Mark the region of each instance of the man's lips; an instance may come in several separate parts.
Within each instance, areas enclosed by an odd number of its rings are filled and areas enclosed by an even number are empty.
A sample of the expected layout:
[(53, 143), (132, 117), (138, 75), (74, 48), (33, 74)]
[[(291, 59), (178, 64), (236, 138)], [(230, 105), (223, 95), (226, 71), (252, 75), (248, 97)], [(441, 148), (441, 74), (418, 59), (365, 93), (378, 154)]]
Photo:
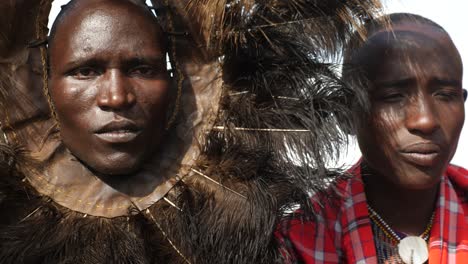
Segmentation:
[(400, 152), (403, 157), (408, 161), (416, 165), (427, 167), (436, 165), (442, 149), (438, 145), (431, 142), (419, 142), (403, 147)]
[(142, 129), (133, 121), (124, 119), (125, 120), (115, 120), (108, 123), (95, 131), (95, 135), (102, 140), (109, 143), (126, 143), (131, 141), (135, 139), (140, 133)]

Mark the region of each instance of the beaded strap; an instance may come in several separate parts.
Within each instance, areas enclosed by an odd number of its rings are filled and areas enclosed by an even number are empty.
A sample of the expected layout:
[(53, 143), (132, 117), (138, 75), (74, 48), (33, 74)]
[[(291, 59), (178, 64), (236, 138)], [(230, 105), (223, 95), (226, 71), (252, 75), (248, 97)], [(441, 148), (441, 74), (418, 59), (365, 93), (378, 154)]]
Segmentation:
[[(369, 205), (367, 205), (368, 209), (370, 213), (369, 215), (371, 219), (382, 231), (388, 238), (395, 242), (395, 244), (399, 242), (402, 238), (393, 230), (387, 222), (383, 220), (381, 216)], [(432, 229), (432, 225), (435, 213), (436, 212), (433, 212), (429, 221), (429, 222), (420, 237), (427, 241), (429, 237), (430, 230)]]

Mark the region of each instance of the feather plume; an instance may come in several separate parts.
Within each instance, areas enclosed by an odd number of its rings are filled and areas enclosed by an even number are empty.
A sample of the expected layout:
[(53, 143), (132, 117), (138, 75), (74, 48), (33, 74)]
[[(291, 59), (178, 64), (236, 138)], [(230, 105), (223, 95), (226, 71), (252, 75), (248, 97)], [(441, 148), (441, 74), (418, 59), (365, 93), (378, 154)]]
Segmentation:
[[(353, 131), (351, 104), (356, 104), (365, 110), (367, 107), (365, 90), (343, 83), (337, 71), (339, 65), (325, 62), (339, 56), (344, 43), (348, 41), (353, 31), (366, 20), (374, 18), (378, 13), (381, 4), (375, 0), (329, 0), (325, 1), (303, 0), (180, 0), (172, 10), (184, 6), (185, 21), (193, 21), (199, 29), (191, 32), (195, 39), (202, 39), (202, 46), (214, 57), (221, 57), (223, 62), (223, 78), (226, 92), (223, 98), (221, 111), (216, 125), (225, 129), (211, 132), (204, 150), (209, 160), (221, 156), (233, 155), (231, 150), (247, 149), (252, 152), (258, 150), (266, 155), (257, 159), (273, 166), (272, 171), (286, 170), (292, 173), (283, 176), (301, 188), (304, 194), (322, 190), (330, 179), (339, 175), (339, 171), (326, 169), (327, 162), (338, 158), (342, 147), (347, 143), (347, 134), (343, 131)], [(237, 165), (238, 177), (243, 178), (245, 162)], [(293, 130), (310, 131), (310, 133), (298, 133)], [(267, 174), (260, 174), (255, 176), (268, 178)], [(265, 133), (269, 129), (277, 131)], [(283, 98), (295, 98), (290, 101)], [(287, 133), (280, 130), (292, 130)], [(366, 32), (360, 32), (364, 37)]]

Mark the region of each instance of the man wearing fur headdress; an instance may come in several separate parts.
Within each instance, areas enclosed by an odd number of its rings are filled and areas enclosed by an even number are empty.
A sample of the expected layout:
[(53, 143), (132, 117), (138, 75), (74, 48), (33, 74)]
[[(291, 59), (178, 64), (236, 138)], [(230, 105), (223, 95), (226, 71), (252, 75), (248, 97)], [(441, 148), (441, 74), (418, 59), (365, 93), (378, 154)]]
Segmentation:
[[(319, 53), (331, 50), (345, 39), (353, 23), (371, 13), (375, 7), (373, 1), (329, 1), (318, 4), (310, 1), (153, 1), (158, 18), (139, 0), (73, 0), (62, 9), (47, 40), (45, 24), (52, 0), (37, 0), (26, 3), (18, 0), (0, 4), (2, 19), (0, 95), (2, 139), (0, 157), (0, 263), (273, 263), (282, 261), (272, 234), (284, 209), (299, 203), (307, 207), (307, 193), (324, 185), (326, 157), (337, 148), (341, 139), (339, 118), (344, 121), (348, 115), (343, 99), (358, 93), (342, 85), (326, 65), (319, 62)], [(310, 167), (297, 167), (289, 160), (291, 149), (296, 152), (295, 158)], [(171, 59), (172, 71), (166, 69), (166, 55)]]

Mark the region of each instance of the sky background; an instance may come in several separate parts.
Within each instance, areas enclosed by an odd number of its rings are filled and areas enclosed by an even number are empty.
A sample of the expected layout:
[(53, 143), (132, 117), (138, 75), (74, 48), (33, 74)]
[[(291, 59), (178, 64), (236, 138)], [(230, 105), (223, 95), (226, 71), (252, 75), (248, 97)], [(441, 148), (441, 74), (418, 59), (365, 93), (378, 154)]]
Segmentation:
[[(382, 0), (385, 8), (384, 13), (405, 12), (419, 14), (432, 20), (444, 27), (452, 38), (460, 53), (465, 64), (463, 86), (468, 89), (468, 32), (468, 23), (466, 10), (468, 10), (468, 0)], [(468, 168), (468, 124), (463, 129), (460, 139), (457, 151), (452, 161), (452, 163)], [(335, 164), (331, 166), (349, 166), (355, 163), (360, 157), (360, 153), (355, 140), (351, 137), (350, 144), (347, 150), (343, 150), (344, 156)], [(58, 13), (61, 5), (66, 4), (69, 0), (54, 0), (49, 21), (49, 27)]]

